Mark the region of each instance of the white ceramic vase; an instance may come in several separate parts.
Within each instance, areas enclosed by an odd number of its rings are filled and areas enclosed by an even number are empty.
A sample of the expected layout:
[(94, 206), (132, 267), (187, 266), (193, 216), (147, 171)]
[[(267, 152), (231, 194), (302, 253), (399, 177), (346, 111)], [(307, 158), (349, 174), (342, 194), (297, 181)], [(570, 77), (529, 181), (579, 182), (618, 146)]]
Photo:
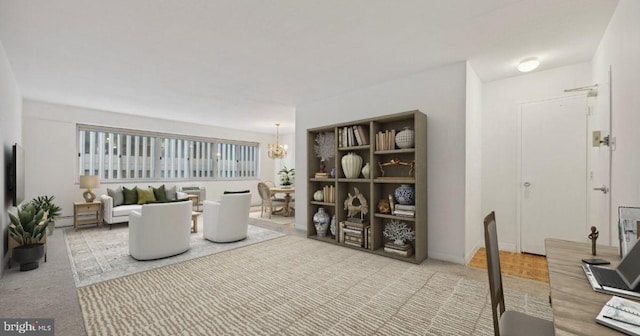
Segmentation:
[(361, 156), (355, 153), (349, 153), (343, 156), (341, 160), (342, 167), (344, 174), (346, 178), (358, 178), (361, 172), (362, 166), (363, 161)]
[(367, 179), (370, 177), (370, 168), (369, 163), (366, 163), (362, 169), (361, 172), (364, 178)]
[(410, 129), (406, 127), (401, 131), (396, 134), (395, 140), (397, 147), (402, 149), (409, 148), (413, 148), (414, 146), (414, 142), (415, 138), (414, 131)]

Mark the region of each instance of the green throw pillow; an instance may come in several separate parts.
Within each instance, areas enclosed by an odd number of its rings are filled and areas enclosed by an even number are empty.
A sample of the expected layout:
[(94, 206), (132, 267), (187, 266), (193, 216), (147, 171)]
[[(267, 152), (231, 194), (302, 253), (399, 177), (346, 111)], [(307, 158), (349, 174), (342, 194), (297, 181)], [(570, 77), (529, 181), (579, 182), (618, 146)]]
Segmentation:
[(146, 203), (150, 201), (156, 201), (153, 188), (150, 187), (146, 190), (138, 188), (137, 191), (138, 200), (137, 204), (141, 205)]
[(138, 198), (136, 187), (131, 188), (133, 189), (128, 189), (127, 187), (123, 187), (124, 200), (123, 205), (128, 205), (137, 204)]
[(167, 199), (166, 195), (165, 186), (163, 185), (157, 188), (153, 188), (153, 192), (155, 197), (155, 200), (159, 202), (167, 202), (168, 199)]

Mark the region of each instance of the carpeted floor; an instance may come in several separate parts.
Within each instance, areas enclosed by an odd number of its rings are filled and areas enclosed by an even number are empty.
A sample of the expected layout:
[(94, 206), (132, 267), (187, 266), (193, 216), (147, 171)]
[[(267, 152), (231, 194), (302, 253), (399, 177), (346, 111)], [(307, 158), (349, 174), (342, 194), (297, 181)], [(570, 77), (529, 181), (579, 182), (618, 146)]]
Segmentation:
[(261, 217), (261, 213), (259, 211), (257, 212), (250, 212), (250, 217), (256, 219), (276, 224), (285, 225), (293, 224), (295, 220), (294, 216), (289, 217), (278, 215), (272, 215), (271, 218), (268, 218), (268, 214), (266, 213), (263, 214), (263, 217)]
[[(97, 228), (88, 228), (75, 231), (71, 228), (64, 230), (65, 239), (69, 255), (74, 280), (77, 287), (85, 286), (91, 284), (184, 261), (241, 247), (282, 236), (280, 233), (255, 226), (249, 225), (247, 239), (231, 243), (216, 243), (205, 240), (201, 229), (196, 233), (191, 233), (191, 248), (185, 253), (172, 257), (147, 261), (138, 261), (129, 256), (128, 226), (117, 226), (111, 229), (105, 227)], [(201, 222), (198, 227), (202, 228)]]
[[(388, 258), (294, 236), (286, 236), (265, 242), (79, 288), (78, 293), (88, 335), (275, 335), (493, 335), (486, 272), (475, 272), (461, 266), (428, 260), (419, 266)], [(510, 308), (551, 320), (551, 311), (543, 286), (534, 285), (539, 291), (534, 295), (510, 286), (505, 289), (506, 306)], [(532, 285), (524, 280), (516, 280), (526, 287)]]

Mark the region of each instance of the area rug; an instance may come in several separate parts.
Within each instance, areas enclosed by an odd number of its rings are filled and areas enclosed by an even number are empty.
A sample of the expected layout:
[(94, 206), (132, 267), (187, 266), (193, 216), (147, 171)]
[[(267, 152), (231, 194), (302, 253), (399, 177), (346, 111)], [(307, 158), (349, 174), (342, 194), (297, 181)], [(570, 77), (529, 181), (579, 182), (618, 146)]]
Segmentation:
[(116, 226), (112, 229), (106, 228), (88, 228), (75, 231), (71, 228), (64, 230), (66, 244), (74, 280), (77, 287), (85, 286), (90, 284), (160, 267), (253, 244), (282, 236), (283, 234), (270, 230), (251, 225), (248, 228), (248, 237), (244, 240), (231, 243), (214, 243), (204, 239), (202, 233), (202, 224), (200, 221), (200, 231), (191, 234), (191, 249), (182, 254), (172, 257), (148, 261), (138, 261), (129, 256), (128, 241), (128, 227), (124, 225)]
[(261, 214), (258, 210), (258, 212), (250, 212), (250, 218), (258, 219), (264, 221), (277, 224), (286, 225), (293, 224), (295, 220), (294, 216), (287, 217), (279, 215), (272, 215), (271, 218), (268, 218), (268, 214), (266, 212), (261, 218)]
[[(445, 267), (434, 267), (426, 263), (416, 265), (381, 256), (294, 236), (286, 236), (262, 243), (80, 288), (78, 292), (88, 335), (389, 335), (493, 335), (488, 283), (474, 280), (459, 275)], [(550, 320), (552, 315), (547, 296), (535, 296), (522, 291), (505, 288), (506, 307)]]

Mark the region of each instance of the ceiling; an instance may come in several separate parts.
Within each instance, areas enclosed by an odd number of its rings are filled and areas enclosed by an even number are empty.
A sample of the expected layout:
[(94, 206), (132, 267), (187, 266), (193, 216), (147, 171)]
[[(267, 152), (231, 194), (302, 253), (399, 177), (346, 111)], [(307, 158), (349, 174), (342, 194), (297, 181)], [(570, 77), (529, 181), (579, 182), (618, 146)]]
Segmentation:
[(617, 0), (338, 0), (108, 0), (0, 0), (0, 36), (22, 94), (26, 98), (173, 120), (179, 120), (268, 133), (275, 133), (275, 122), (281, 123), (281, 133), (293, 132), (296, 106), (467, 59), (484, 82), (519, 75), (515, 67), (521, 59), (537, 55), (542, 61), (540, 70), (576, 63), (590, 61), (617, 4)]

